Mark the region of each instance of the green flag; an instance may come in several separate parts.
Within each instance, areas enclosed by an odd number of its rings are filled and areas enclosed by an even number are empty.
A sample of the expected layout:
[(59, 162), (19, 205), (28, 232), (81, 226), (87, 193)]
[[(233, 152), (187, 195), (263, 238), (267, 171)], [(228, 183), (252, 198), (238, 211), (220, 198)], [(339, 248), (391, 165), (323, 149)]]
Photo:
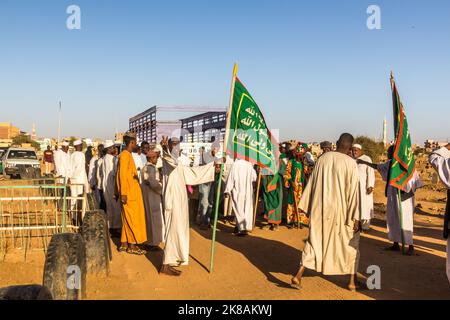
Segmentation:
[[(241, 82), (236, 78), (233, 94), (232, 106), (229, 116), (230, 118), (228, 130), (227, 154), (238, 158), (243, 159), (260, 166), (269, 174), (278, 176), (279, 155), (278, 142), (275, 140), (267, 126), (264, 118), (258, 106), (250, 94)], [(276, 181), (273, 181), (275, 185), (276, 188)]]
[(406, 183), (412, 178), (415, 171), (415, 161), (411, 143), (411, 139), (407, 120), (394, 79), (391, 77), (393, 104), (395, 137), (394, 156), (391, 165), (390, 179), (389, 184), (405, 192)]

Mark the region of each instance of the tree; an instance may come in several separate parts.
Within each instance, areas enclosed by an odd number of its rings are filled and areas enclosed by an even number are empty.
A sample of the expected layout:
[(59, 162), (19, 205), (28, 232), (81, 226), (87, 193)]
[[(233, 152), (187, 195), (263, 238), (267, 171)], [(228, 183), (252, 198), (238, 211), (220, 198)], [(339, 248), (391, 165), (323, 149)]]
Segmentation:
[(34, 149), (39, 150), (40, 148), (40, 144), (33, 140), (32, 140), (30, 136), (22, 134), (17, 136), (12, 139), (12, 144), (15, 145), (30, 144)]
[(355, 140), (355, 144), (359, 144), (362, 146), (364, 154), (365, 154), (371, 158), (373, 162), (377, 163), (380, 161), (380, 157), (382, 156), (385, 151), (384, 143), (375, 141), (375, 140), (365, 136), (358, 136)]

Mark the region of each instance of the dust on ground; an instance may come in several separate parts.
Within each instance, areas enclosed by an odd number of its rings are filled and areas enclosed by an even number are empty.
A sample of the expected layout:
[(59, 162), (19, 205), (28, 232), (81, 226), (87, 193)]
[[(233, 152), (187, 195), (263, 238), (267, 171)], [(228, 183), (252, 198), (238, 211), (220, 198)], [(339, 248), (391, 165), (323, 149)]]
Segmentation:
[[(208, 273), (211, 243), (211, 230), (203, 231), (193, 227), (191, 231), (190, 266), (182, 267), (183, 273), (180, 279), (157, 275), (162, 259), (162, 252), (151, 252), (145, 256), (134, 256), (114, 251), (110, 277), (106, 278), (88, 277), (88, 299), (168, 299), (177, 300), (200, 299), (270, 299), (301, 300), (306, 299), (335, 299), (340, 300), (355, 299), (359, 300), (372, 299), (450, 299), (450, 286), (445, 273), (446, 242), (442, 238), (443, 215), (445, 208), (445, 188), (440, 184), (432, 185), (430, 178), (430, 168), (418, 168), (427, 186), (416, 193), (415, 236), (416, 255), (411, 257), (382, 250), (389, 245), (385, 223), (385, 208), (384, 185), (378, 174), (375, 193), (376, 215), (370, 232), (362, 234), (360, 246), (361, 257), (359, 273), (361, 280), (368, 276), (366, 272), (369, 266), (376, 265), (381, 268), (381, 290), (369, 290), (353, 293), (346, 290), (347, 277), (327, 277), (308, 271), (304, 277), (302, 290), (290, 289), (289, 284), (291, 276), (297, 269), (308, 229), (292, 230), (282, 227), (276, 232), (258, 228), (247, 238), (234, 237), (231, 233), (233, 229), (232, 225), (219, 224), (218, 228), (214, 272)], [(44, 256), (42, 252), (29, 253), (25, 262), (22, 250), (7, 254), (5, 262), (0, 262), (0, 287), (11, 285), (42, 283)]]

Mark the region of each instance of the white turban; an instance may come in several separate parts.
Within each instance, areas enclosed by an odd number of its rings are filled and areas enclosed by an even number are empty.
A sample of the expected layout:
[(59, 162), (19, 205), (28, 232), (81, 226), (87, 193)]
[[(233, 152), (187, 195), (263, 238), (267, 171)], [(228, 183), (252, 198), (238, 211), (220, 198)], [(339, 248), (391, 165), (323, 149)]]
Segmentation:
[(356, 148), (362, 150), (362, 146), (359, 144), (355, 144), (354, 143), (353, 148)]
[(111, 140), (106, 140), (104, 143), (104, 148), (106, 149), (111, 147), (114, 146), (114, 142)]

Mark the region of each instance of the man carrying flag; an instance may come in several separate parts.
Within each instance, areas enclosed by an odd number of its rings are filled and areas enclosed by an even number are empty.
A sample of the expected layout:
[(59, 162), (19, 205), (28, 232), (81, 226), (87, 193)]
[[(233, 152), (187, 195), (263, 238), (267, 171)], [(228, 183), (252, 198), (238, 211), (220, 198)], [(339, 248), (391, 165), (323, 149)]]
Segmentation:
[(387, 250), (396, 251), (400, 251), (399, 243), (402, 242), (402, 246), (408, 245), (409, 247), (407, 254), (411, 256), (414, 252), (413, 239), (413, 215), (415, 206), (414, 201), (415, 190), (423, 186), (415, 167), (415, 161), (413, 151), (411, 145), (411, 139), (406, 116), (397, 89), (393, 76), (391, 74), (391, 80), (393, 99), (395, 139), (395, 144), (388, 149), (388, 161), (382, 164), (376, 165), (360, 160), (356, 160), (358, 164), (365, 164), (379, 171), (384, 181), (387, 182), (385, 194), (387, 198), (387, 223), (389, 240), (393, 242), (392, 246), (387, 248)]
[[(251, 163), (265, 169), (267, 173), (274, 176), (274, 179), (278, 179), (279, 154), (278, 145), (267, 126), (264, 118), (258, 106), (248, 91), (236, 76), (237, 68), (236, 64), (233, 73), (229, 108), (227, 116), (226, 131), (226, 135), (224, 141), (224, 151), (234, 159), (240, 159), (237, 166), (233, 164), (235, 171), (245, 171), (247, 185), (243, 191), (245, 193), (251, 190), (249, 181), (256, 179), (256, 174), (252, 173)], [(244, 216), (248, 216), (253, 206), (247, 204), (249, 200), (252, 202), (253, 194), (242, 194), (241, 197), (245, 197), (245, 201), (236, 198), (233, 204), (234, 211), (237, 204), (244, 204), (245, 210)], [(212, 244), (211, 253), (211, 262), (210, 271), (212, 271), (213, 266), (214, 246), (218, 213), (218, 201), (216, 201)], [(233, 168), (228, 179), (226, 191), (231, 191), (237, 185), (231, 181), (237, 181), (232, 177)], [(248, 226), (253, 223), (253, 218), (247, 218), (247, 221), (238, 228), (246, 226), (246, 230), (251, 230), (254, 225)], [(277, 181), (269, 183), (278, 186)], [(222, 166), (220, 177), (223, 175), (223, 164)], [(234, 212), (238, 216), (239, 212)], [(245, 236), (245, 230), (238, 230), (243, 231)], [(220, 191), (220, 183), (218, 187)]]

